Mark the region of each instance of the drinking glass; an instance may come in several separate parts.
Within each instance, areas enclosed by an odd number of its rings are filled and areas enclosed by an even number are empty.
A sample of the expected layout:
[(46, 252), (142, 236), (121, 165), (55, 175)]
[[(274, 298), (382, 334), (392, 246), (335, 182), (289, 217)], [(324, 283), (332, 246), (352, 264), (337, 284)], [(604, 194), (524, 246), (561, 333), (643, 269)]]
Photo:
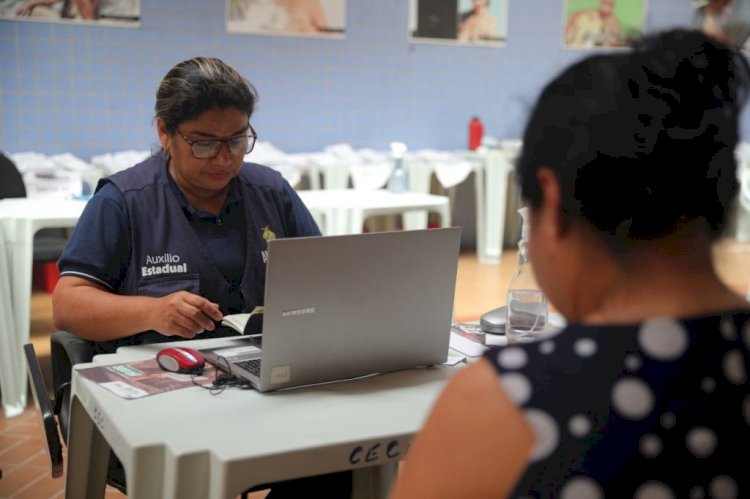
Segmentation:
[(537, 289), (510, 289), (508, 292), (507, 307), (506, 336), (509, 344), (514, 343), (522, 343), (534, 341), (546, 326), (548, 318), (548, 309), (544, 293)]

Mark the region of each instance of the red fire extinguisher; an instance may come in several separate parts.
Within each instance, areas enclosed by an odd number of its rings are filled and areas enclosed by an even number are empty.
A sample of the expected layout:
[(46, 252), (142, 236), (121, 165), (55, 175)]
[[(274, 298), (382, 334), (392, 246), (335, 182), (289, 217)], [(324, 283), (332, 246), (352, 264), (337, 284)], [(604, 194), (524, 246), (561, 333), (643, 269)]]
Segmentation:
[(471, 120), (469, 126), (469, 134), (468, 147), (470, 150), (474, 150), (478, 148), (481, 144), (482, 139), (484, 130), (483, 124), (478, 117), (474, 116)]

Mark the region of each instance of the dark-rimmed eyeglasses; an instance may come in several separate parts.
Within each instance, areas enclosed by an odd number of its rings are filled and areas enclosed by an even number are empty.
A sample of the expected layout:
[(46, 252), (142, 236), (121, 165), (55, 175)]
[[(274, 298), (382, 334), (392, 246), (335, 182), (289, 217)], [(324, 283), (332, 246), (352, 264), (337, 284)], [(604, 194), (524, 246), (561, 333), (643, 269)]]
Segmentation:
[(197, 159), (212, 159), (218, 156), (221, 150), (222, 145), (226, 144), (228, 151), (235, 156), (243, 156), (249, 153), (253, 150), (258, 135), (249, 123), (248, 130), (245, 135), (222, 140), (214, 139), (206, 139), (192, 140), (185, 136), (181, 131), (177, 130), (177, 132), (190, 147), (193, 157)]

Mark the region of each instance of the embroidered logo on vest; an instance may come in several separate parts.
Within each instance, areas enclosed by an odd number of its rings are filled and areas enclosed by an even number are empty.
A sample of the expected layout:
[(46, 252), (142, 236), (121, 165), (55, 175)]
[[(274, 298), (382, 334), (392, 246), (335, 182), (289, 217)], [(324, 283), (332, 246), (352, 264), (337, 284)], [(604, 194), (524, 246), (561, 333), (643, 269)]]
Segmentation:
[(170, 274), (178, 274), (187, 273), (187, 263), (179, 263), (181, 259), (178, 255), (174, 255), (170, 253), (166, 253), (162, 255), (146, 255), (146, 265), (141, 267), (141, 276), (144, 277), (155, 275)]
[[(268, 243), (272, 240), (276, 239), (276, 234), (269, 228), (271, 227), (267, 225), (261, 229), (262, 231), (262, 236), (264, 240)], [(268, 250), (262, 250), (261, 253), (263, 263), (267, 263), (268, 255)]]

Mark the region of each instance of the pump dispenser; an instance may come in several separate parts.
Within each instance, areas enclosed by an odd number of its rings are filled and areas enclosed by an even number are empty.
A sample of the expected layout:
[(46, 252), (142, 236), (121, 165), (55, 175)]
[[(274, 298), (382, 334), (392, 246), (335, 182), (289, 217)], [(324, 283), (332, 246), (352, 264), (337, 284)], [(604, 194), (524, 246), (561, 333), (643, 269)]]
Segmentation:
[(528, 217), (529, 213), (527, 207), (521, 207), (518, 212), (522, 218), (521, 238), (518, 244), (518, 267), (510, 282), (508, 289), (506, 320), (506, 333), (509, 343), (518, 343), (534, 341), (536, 337), (546, 326), (548, 317), (548, 309), (545, 296), (536, 283), (531, 266), (528, 259), (528, 237), (530, 224)]

